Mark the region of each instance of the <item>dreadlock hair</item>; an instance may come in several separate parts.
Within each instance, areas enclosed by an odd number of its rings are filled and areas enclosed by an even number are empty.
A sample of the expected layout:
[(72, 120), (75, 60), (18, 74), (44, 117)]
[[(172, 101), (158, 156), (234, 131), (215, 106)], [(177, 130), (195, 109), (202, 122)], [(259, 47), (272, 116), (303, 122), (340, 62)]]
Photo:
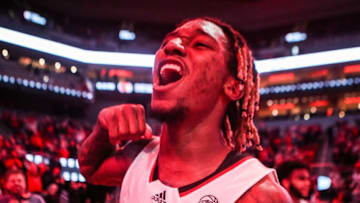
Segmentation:
[(223, 137), (226, 144), (229, 147), (233, 150), (237, 150), (243, 152), (245, 151), (247, 146), (251, 147), (254, 143), (257, 150), (262, 150), (260, 143), (260, 139), (257, 128), (254, 123), (254, 118), (255, 112), (259, 110), (259, 86), (260, 80), (259, 75), (255, 69), (254, 60), (252, 53), (243, 36), (228, 24), (216, 18), (208, 17), (198, 17), (200, 18), (188, 19), (179, 24), (177, 27), (179, 27), (190, 21), (197, 20), (203, 20), (211, 22), (215, 24), (221, 28), (226, 36), (228, 41), (227, 45), (228, 55), (228, 60), (227, 65), (231, 74), (244, 86), (244, 93), (243, 97), (236, 101), (231, 102), (228, 106), (223, 121)]

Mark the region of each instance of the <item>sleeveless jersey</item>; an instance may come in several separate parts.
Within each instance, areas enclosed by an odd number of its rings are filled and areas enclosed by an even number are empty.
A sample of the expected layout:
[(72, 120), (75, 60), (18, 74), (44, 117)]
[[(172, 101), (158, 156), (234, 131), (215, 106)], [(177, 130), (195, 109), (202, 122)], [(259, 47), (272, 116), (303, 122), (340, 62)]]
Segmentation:
[(126, 173), (122, 184), (120, 198), (120, 203), (229, 203), (234, 202), (261, 179), (268, 175), (273, 178), (274, 181), (278, 182), (277, 176), (275, 170), (264, 166), (255, 158), (248, 156), (238, 161), (192, 188), (188, 190), (180, 192), (178, 188), (171, 187), (164, 184), (158, 179), (152, 180), (153, 175), (157, 160), (159, 149), (159, 138), (155, 138), (141, 151), (130, 166)]

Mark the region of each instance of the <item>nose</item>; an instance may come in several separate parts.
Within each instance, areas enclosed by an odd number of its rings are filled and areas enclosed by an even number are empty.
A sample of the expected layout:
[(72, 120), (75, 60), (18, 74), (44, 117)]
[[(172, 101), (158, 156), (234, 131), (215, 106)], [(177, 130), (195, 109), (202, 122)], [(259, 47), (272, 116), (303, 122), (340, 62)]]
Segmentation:
[(183, 46), (181, 38), (175, 38), (168, 41), (164, 48), (164, 52), (169, 55), (176, 55), (185, 56), (186, 53), (185, 50), (184, 46)]

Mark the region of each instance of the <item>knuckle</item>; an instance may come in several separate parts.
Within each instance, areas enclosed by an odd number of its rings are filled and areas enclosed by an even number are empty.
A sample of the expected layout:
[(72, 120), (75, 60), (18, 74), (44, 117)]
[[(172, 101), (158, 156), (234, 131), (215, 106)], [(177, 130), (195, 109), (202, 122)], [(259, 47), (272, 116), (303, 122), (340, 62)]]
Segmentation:
[(126, 105), (123, 106), (122, 105), (120, 109), (119, 107), (119, 115), (122, 116), (127, 116), (128, 114), (128, 106)]
[(129, 128), (125, 126), (123, 126), (119, 128), (119, 132), (121, 136), (128, 136), (130, 133)]
[(106, 109), (103, 109), (99, 112), (98, 117), (100, 119), (104, 119), (108, 116), (106, 116), (108, 113), (108, 109), (104, 108)]
[(138, 109), (136, 105), (132, 105), (131, 107), (131, 111), (136, 115), (136, 113), (138, 110)]
[(138, 105), (137, 103), (136, 108), (142, 111), (144, 110), (144, 109), (143, 105), (139, 104)]
[(102, 109), (104, 110), (101, 110), (98, 116), (98, 121), (102, 127), (107, 127), (109, 125), (108, 122), (108, 111), (106, 109)]
[(129, 134), (134, 135), (135, 135), (139, 134), (137, 129), (134, 127), (130, 127), (129, 130)]
[(139, 125), (139, 130), (138, 134), (144, 135), (142, 134), (144, 134), (146, 129), (145, 130), (145, 125), (141, 125), (143, 124)]
[(137, 105), (137, 108), (139, 112), (143, 115), (145, 115), (145, 111), (144, 106), (140, 105)]
[(117, 109), (119, 113), (120, 111), (120, 113), (123, 112), (126, 108), (126, 104), (122, 104), (124, 105), (119, 105)]

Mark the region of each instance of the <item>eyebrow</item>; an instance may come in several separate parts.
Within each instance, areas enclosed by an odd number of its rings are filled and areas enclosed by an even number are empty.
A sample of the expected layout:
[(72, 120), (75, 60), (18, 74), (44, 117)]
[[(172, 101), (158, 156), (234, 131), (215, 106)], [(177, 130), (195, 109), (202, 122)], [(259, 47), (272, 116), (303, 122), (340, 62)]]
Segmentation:
[[(183, 35), (181, 36), (179, 32), (180, 31), (173, 31), (169, 33), (165, 36), (164, 40), (168, 39), (167, 38), (179, 36), (185, 38), (189, 38), (191, 37), (187, 35)], [(194, 31), (192, 31), (196, 34), (199, 34), (210, 38), (212, 41), (217, 42), (216, 39), (215, 39), (210, 35), (201, 29), (199, 28), (198, 28)]]

